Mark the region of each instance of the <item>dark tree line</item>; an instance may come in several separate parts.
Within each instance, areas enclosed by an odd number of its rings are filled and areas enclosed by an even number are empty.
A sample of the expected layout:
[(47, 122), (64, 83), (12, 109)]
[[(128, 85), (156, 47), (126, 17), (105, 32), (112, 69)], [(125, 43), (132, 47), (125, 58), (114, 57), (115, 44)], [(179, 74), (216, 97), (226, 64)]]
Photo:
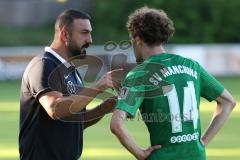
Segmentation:
[(107, 41), (119, 41), (124, 39), (128, 39), (127, 29), (126, 29), (125, 25), (129, 14), (137, 8), (146, 5), (148, 6), (165, 10), (169, 16), (174, 22), (176, 30), (174, 37), (170, 41), (170, 43), (240, 43), (240, 33), (238, 32), (240, 29), (240, 0), (91, 0), (94, 6), (91, 14), (93, 18), (93, 36), (95, 43), (101, 44)]

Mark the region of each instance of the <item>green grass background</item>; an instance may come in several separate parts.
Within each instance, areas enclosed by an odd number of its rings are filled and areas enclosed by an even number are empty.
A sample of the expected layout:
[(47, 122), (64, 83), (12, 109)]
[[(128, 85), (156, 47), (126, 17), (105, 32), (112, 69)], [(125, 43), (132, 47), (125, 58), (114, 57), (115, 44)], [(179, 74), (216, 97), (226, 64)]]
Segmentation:
[[(18, 160), (18, 143), (19, 121), (19, 99), (20, 81), (0, 81), (0, 160)], [(107, 159), (112, 160), (133, 160), (134, 158), (122, 147), (114, 136), (110, 133), (109, 124), (111, 115), (108, 115), (97, 124), (85, 130), (84, 137), (84, 151), (81, 159), (86, 160), (103, 160)], [(239, 139), (240, 131), (240, 113), (239, 106), (237, 106), (232, 114), (230, 119), (227, 122), (224, 127), (211, 143), (206, 147), (208, 160), (240, 160), (240, 137)], [(132, 135), (138, 144), (142, 147), (149, 147), (149, 140), (147, 130), (142, 121), (134, 121), (128, 121), (126, 124)], [(227, 78), (218, 78), (234, 96), (236, 100), (240, 101), (240, 77), (233, 77)], [(203, 131), (205, 129), (211, 118), (213, 110), (216, 104), (214, 102), (210, 103), (203, 100), (201, 102), (201, 118)], [(95, 106), (97, 102), (95, 102), (90, 105)]]

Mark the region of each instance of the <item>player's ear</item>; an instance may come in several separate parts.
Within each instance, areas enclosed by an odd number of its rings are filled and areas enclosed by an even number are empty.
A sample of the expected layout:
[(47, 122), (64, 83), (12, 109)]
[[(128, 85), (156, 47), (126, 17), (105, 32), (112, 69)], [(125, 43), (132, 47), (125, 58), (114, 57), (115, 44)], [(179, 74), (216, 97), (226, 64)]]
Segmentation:
[(135, 39), (137, 45), (142, 46), (144, 44), (142, 39), (140, 37), (136, 36)]

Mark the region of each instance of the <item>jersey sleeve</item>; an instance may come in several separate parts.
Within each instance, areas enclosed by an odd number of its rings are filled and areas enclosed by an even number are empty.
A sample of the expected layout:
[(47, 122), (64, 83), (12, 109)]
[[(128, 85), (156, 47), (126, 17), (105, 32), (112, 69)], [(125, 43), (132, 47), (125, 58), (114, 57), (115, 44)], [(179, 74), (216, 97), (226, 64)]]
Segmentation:
[[(40, 95), (50, 91), (56, 90), (56, 84), (61, 83), (58, 81), (60, 81), (59, 77), (54, 77), (51, 75), (56, 75), (58, 74), (53, 74), (54, 72), (56, 73), (56, 65), (52, 60), (43, 58), (44, 59), (42, 59), (34, 64), (29, 71), (28, 75), (29, 89), (34, 98), (38, 99)], [(51, 77), (52, 80), (50, 80), (50, 75)]]
[(209, 101), (212, 101), (217, 99), (222, 93), (224, 89), (224, 86), (211, 75), (202, 67), (199, 64), (200, 68), (200, 76), (201, 92), (201, 96), (205, 98)]
[(144, 91), (145, 89), (143, 76), (141, 74), (134, 72), (130, 72), (127, 76), (124, 81), (123, 86), (118, 97), (118, 100), (115, 109), (119, 109), (124, 111), (128, 113), (131, 118), (134, 118), (136, 114), (137, 111), (141, 105), (144, 99)]
[(160, 64), (146, 62), (146, 63), (141, 64), (136, 67), (131, 71), (128, 74), (125, 79), (116, 105), (116, 109), (119, 109), (124, 111), (128, 113), (131, 118), (134, 118), (138, 109), (142, 107), (142, 102), (143, 104), (144, 99), (150, 99), (158, 96), (162, 96), (163, 95), (162, 86), (170, 84), (167, 81), (163, 80), (157, 84), (153, 84), (150, 79), (152, 79), (150, 77), (157, 71), (155, 70), (159, 70), (159, 66), (162, 67), (162, 65)]

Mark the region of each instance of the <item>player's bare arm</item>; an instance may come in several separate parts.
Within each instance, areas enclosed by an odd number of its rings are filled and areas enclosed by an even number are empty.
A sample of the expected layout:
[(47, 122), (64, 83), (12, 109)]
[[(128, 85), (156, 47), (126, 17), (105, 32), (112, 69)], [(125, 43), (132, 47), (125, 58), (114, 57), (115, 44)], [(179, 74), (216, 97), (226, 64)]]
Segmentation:
[(161, 145), (151, 146), (146, 149), (143, 149), (141, 148), (136, 144), (131, 136), (125, 127), (124, 122), (127, 116), (127, 113), (121, 110), (115, 109), (117, 110), (114, 110), (112, 118), (110, 127), (113, 134), (115, 134), (123, 146), (139, 160), (144, 160), (155, 150), (161, 148)]
[(216, 109), (213, 115), (212, 120), (209, 126), (202, 137), (202, 141), (205, 147), (208, 143), (209, 143), (223, 126), (233, 109), (236, 105), (236, 103), (235, 101), (229, 92), (225, 89), (221, 95), (216, 99), (217, 105)]

